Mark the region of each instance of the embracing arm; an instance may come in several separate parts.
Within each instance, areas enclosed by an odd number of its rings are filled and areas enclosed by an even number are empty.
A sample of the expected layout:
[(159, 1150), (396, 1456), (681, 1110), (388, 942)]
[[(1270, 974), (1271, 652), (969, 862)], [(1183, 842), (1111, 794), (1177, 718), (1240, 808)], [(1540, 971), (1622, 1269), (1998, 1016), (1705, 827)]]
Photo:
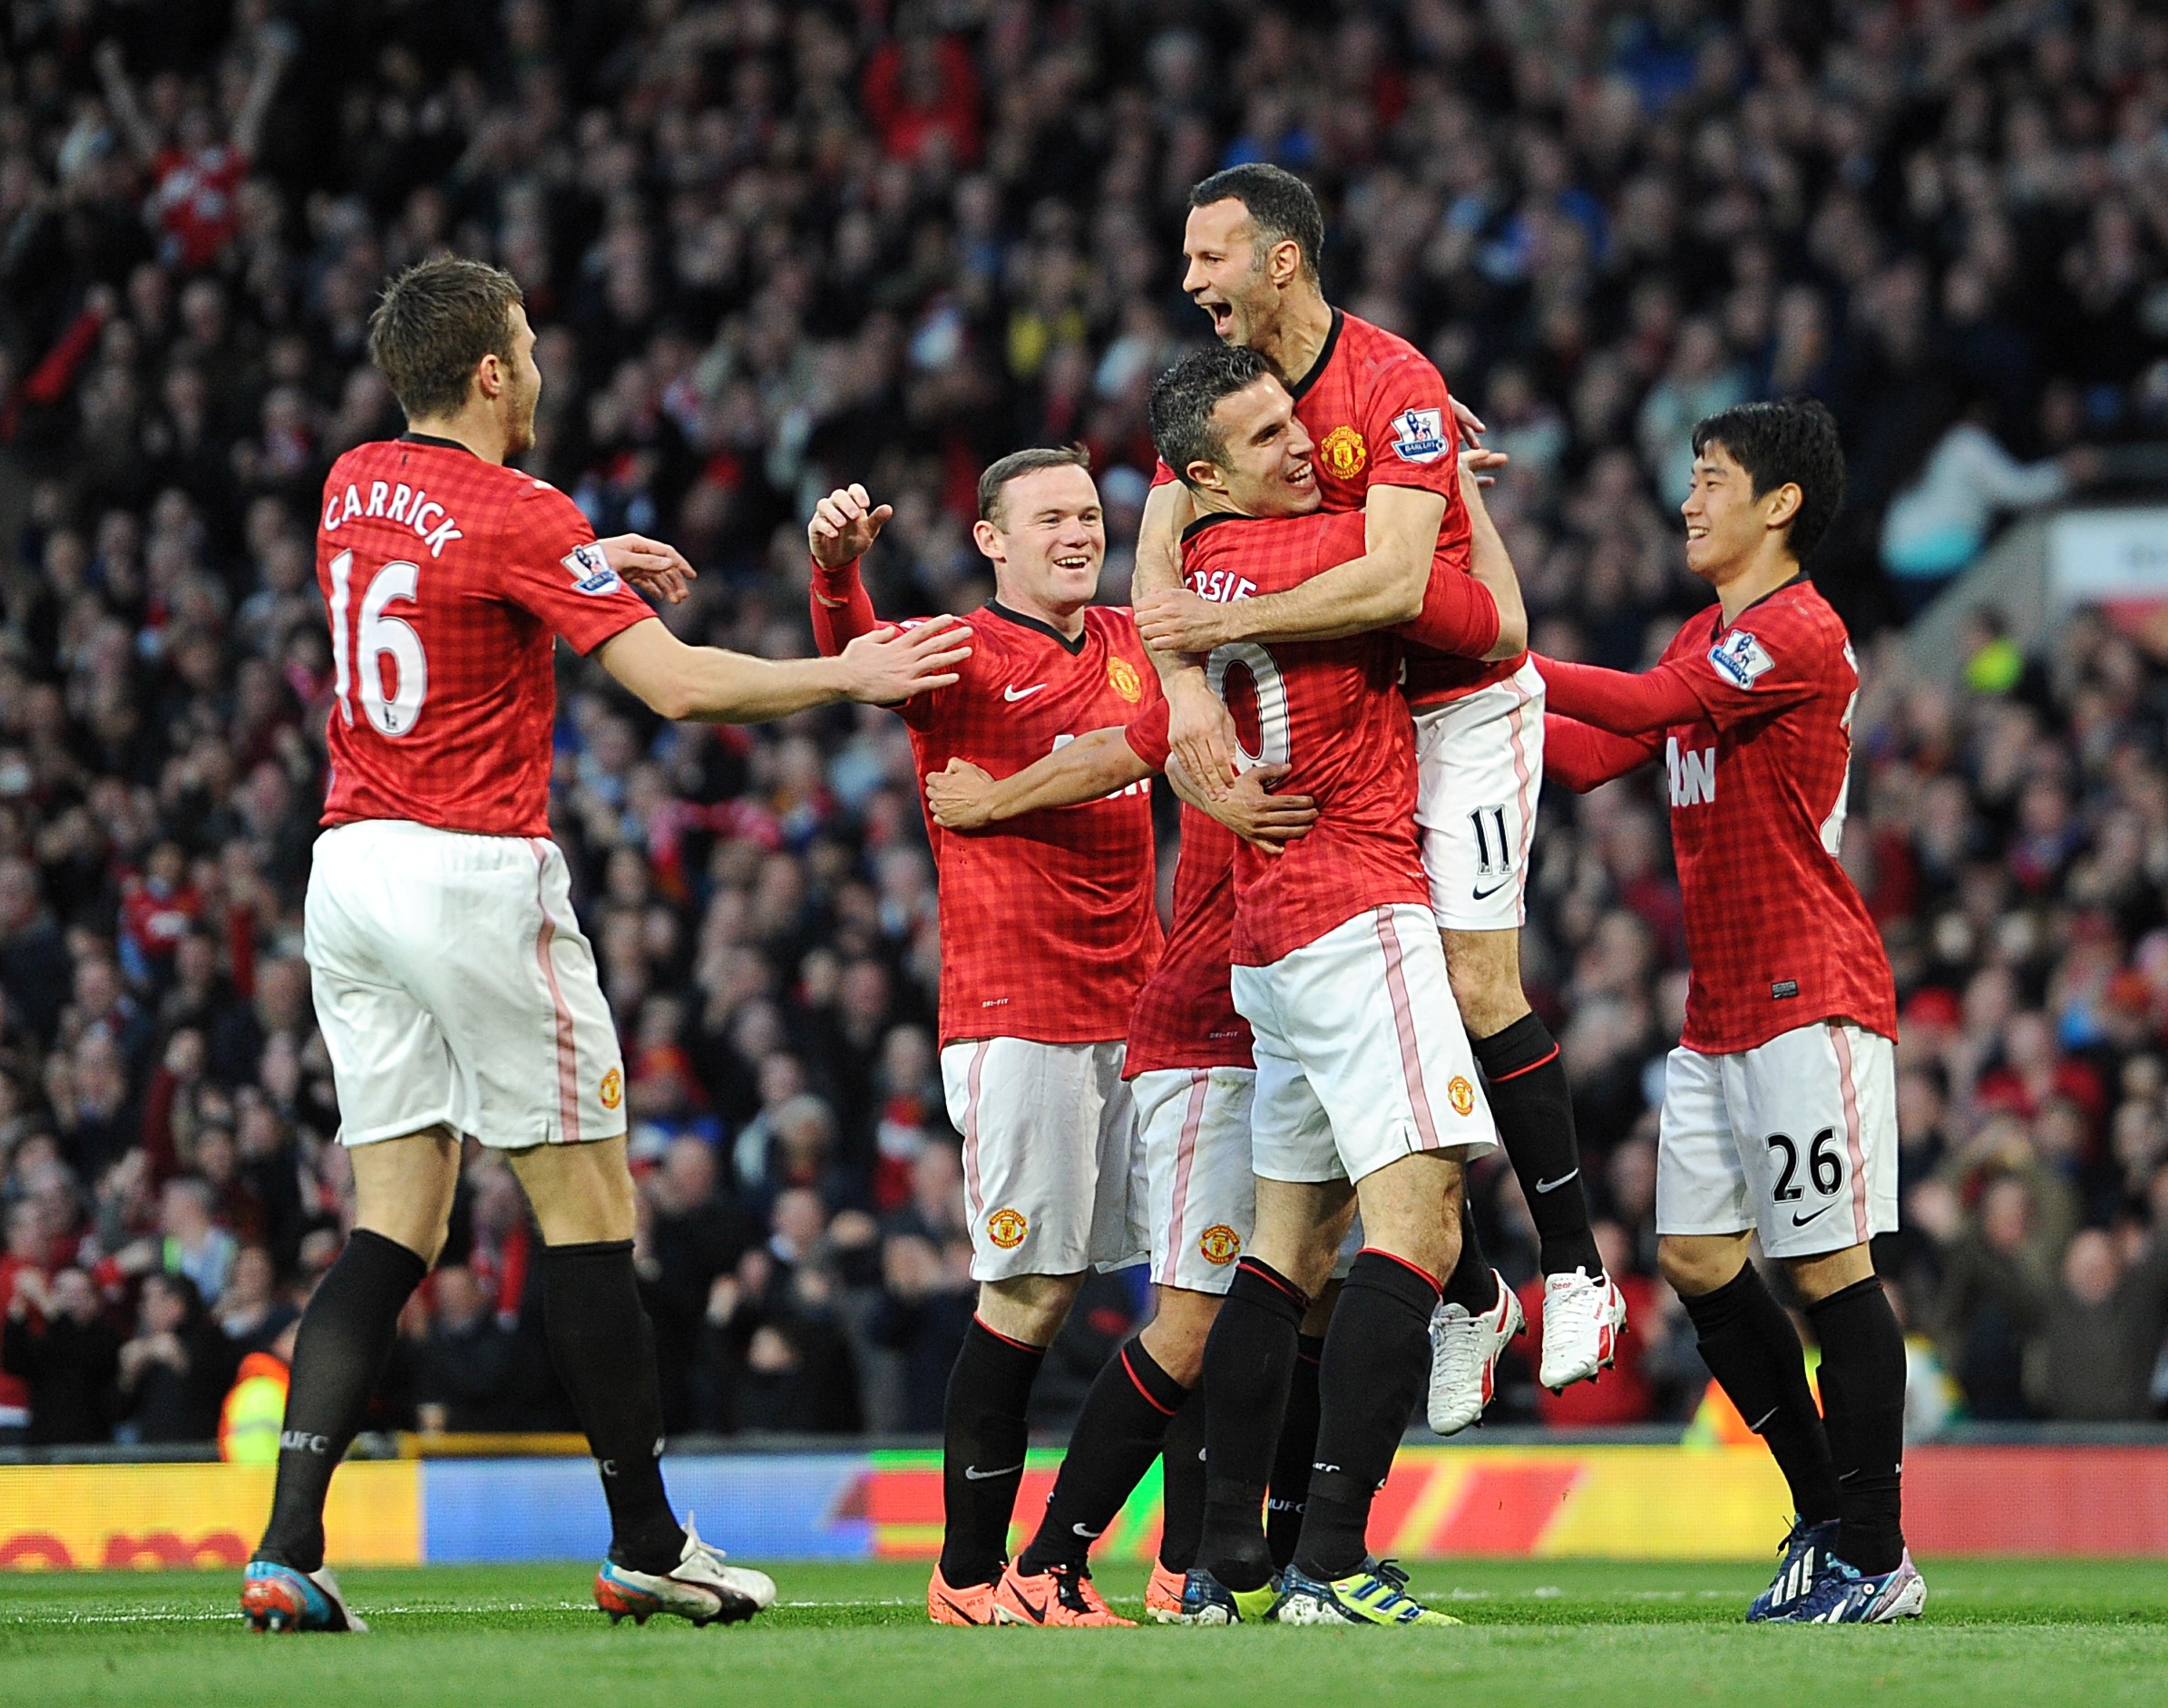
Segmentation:
[(1653, 735), (1676, 724), (1696, 722), (1704, 710), (1682, 672), (1666, 664), (1646, 672), (1632, 673), (1538, 657), (1536, 660), (1546, 685), (1548, 710), (1619, 736)]
[[(1528, 625), (1525, 606), (1511, 558), (1482, 497), (1482, 480), (1476, 456), (1463, 451), (1460, 460), (1460, 489), (1470, 523), (1470, 553), (1468, 581), (1491, 596), (1498, 615), (1498, 631), (1482, 657), (1487, 661), (1498, 661), (1515, 657), (1527, 649)], [(1425, 616), (1430, 614), (1430, 600), (1426, 597)]]
[(608, 672), (660, 716), (674, 720), (743, 723), (767, 720), (844, 699), (886, 705), (955, 682), (957, 668), (969, 654), (969, 630), (952, 617), (941, 617), (911, 629), (861, 634), (835, 657), (776, 661), (712, 648), (688, 646), (654, 618), (640, 620), (601, 643), (593, 654)]
[(981, 767), (959, 759), (925, 779), (929, 807), (936, 823), (950, 830), (971, 831), (1032, 812), (1089, 802), (1152, 776), (1154, 768), (1133, 750), (1121, 726), (1112, 726), (1080, 736), (1007, 778), (994, 779)]
[[(1234, 762), (1235, 732), (1231, 717), (1208, 683), (1198, 656), (1155, 646), (1147, 648), (1170, 707), (1172, 747), (1194, 777), (1211, 780), (1204, 792), (1214, 798), (1213, 788), (1224, 789), (1238, 770)], [(1182, 587), (1180, 535), (1196, 515), (1188, 488), (1177, 480), (1160, 483), (1149, 491), (1139, 527), (1132, 580), (1132, 605), (1156, 594), (1178, 592)]]
[(1656, 736), (1627, 737), (1616, 735), (1550, 711), (1544, 725), (1544, 775), (1582, 795), (1627, 774), (1655, 758)]
[(1421, 616), (1446, 505), (1445, 495), (1420, 487), (1377, 485), (1371, 487), (1365, 504), (1365, 552), (1282, 592), (1244, 600), (1222, 607), (1226, 640), (1298, 640), (1335, 639), (1410, 621)]

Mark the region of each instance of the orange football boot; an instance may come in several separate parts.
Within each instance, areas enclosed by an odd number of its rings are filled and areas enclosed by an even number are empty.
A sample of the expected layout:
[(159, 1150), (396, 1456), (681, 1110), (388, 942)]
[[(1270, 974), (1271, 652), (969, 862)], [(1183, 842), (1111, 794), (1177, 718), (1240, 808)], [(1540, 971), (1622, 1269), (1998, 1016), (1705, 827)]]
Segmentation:
[(1153, 1570), (1146, 1592), (1145, 1609), (1148, 1616), (1159, 1624), (1179, 1623), (1187, 1574), (1171, 1570), (1155, 1559)]
[(1136, 1623), (1114, 1614), (1092, 1586), (1087, 1567), (1056, 1564), (1041, 1574), (1026, 1576), (1014, 1562), (1008, 1566), (993, 1593), (992, 1615), (997, 1623), (1044, 1626), (1131, 1627)]
[(927, 1609), (930, 1619), (935, 1624), (968, 1626), (991, 1625), (995, 1622), (994, 1586), (990, 1584), (954, 1587), (946, 1583), (937, 1563), (932, 1574), (927, 1593)]

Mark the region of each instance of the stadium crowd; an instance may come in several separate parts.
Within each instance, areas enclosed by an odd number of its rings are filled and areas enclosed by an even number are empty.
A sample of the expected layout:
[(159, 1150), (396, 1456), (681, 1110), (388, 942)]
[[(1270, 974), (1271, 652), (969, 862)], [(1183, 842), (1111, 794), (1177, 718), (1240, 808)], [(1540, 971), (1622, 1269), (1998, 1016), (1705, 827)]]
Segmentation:
[[(0, 14), (0, 1441), (205, 1441), (243, 1354), (273, 1350), (340, 1244), (350, 1188), (299, 943), (331, 668), (313, 564), (314, 506), (331, 458), (401, 424), (362, 338), (386, 273), (445, 248), (497, 260), (524, 285), (546, 384), (532, 468), (571, 493), (598, 530), (667, 536), (703, 571), (677, 630), (752, 651), (806, 653), (803, 519), (814, 493), (856, 477), (898, 509), (871, 572), (881, 609), (968, 610), (991, 590), (967, 534), (978, 469), (1020, 444), (1088, 444), (1110, 514), (1105, 598), (1118, 601), (1152, 457), (1142, 410), (1149, 379), (1207, 328), (1177, 288), (1185, 191), (1219, 164), (1268, 158), (1309, 175), (1327, 202), (1329, 295), (1425, 346), (1512, 459), (1493, 495), (1546, 653), (1633, 668), (1704, 595), (1683, 571), (1675, 510), (1692, 422), (1740, 398), (1812, 392), (1846, 432), (1850, 503), (1815, 566), (1861, 649), (1848, 864), (1887, 934), (1900, 988), (1904, 1231), (1880, 1254), (1917, 1340), (1917, 1419), (2144, 1419), (2168, 1403), (2168, 684), (2162, 658), (2089, 613), (2026, 659), (1982, 620), (1960, 688), (1919, 670), (1897, 624), (1978, 551), (1991, 510), (2052, 500), (2099, 473), (2096, 445), (2162, 435), (2168, 415), (2168, 21), (2137, 5), (1412, 1), (1285, 9), (1157, 0), (822, 5), (50, 0)], [(934, 1065), (935, 899), (907, 740), (887, 713), (839, 709), (754, 730), (664, 726), (568, 654), (562, 672), (555, 820), (626, 1046), (643, 1273), (673, 1430), (931, 1430), (972, 1300), (958, 1166)], [(1591, 1424), (1690, 1416), (1706, 1380), (1653, 1262), (1654, 1097), (1684, 1000), (1680, 919), (1658, 778), (1546, 798), (1523, 963), (1567, 1053), (1606, 1252), (1635, 1313), (1619, 1371), (1554, 1401), (1522, 1370), (1491, 1415)], [(472, 1147), (449, 1251), (409, 1313), (376, 1423), (466, 1430), (570, 1427), (541, 1337), (524, 1205), (502, 1158)], [(1039, 1391), (1056, 1420), (1132, 1321), (1141, 1291), (1095, 1281)], [(1516, 1284), (1535, 1272), (1510, 1170), (1478, 1170), (1486, 1244)]]

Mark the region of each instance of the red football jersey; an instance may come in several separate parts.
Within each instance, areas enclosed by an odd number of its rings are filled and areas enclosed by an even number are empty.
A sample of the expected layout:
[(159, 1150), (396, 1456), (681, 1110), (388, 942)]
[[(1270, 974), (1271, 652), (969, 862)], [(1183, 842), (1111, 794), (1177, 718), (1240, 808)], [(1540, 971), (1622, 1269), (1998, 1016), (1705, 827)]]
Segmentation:
[[(1272, 859), (1245, 845), (1236, 850), (1234, 965), (1267, 965), (1372, 907), (1401, 903), (1428, 906), (1429, 893), (1413, 822), (1417, 784), (1411, 718), (1397, 687), (1401, 642), (1390, 633), (1375, 632), (1326, 641), (1261, 645), (1248, 641), (1214, 650), (1207, 675), (1235, 716), (1245, 763), (1290, 766), (1277, 791), (1313, 796), (1320, 815), (1307, 834)], [(1223, 513), (1203, 517), (1184, 532), (1184, 573), (1190, 589), (1223, 601), (1284, 590), (1361, 552), (1363, 519), (1358, 512), (1321, 512), (1299, 518), (1255, 519)], [(1162, 707), (1130, 725), (1130, 744), (1148, 763), (1165, 764), (1167, 722)]]
[[(1440, 493), (1447, 505), (1438, 549), (1438, 565), (1467, 572), (1471, 551), (1470, 521), (1459, 491), (1458, 432), (1448, 389), (1435, 365), (1409, 341), (1372, 323), (1335, 309), (1326, 344), (1308, 373), (1290, 385), (1298, 418), (1315, 443), (1314, 466), (1325, 509), (1361, 511), (1372, 484), (1415, 486)], [(1513, 675), (1526, 654), (1493, 663), (1445, 654), (1411, 642), (1405, 646), (1402, 688), (1411, 706), (1443, 704)], [(1154, 484), (1176, 478), (1162, 462)], [(1363, 555), (1360, 535), (1351, 557)]]
[[(1727, 628), (1717, 606), (1688, 619), (1655, 668), (1680, 678), (1704, 710), (1698, 723), (1671, 727), (1661, 737), (1691, 969), (1683, 1043), (1704, 1054), (1745, 1050), (1800, 1026), (1839, 1016), (1895, 1040), (1896, 999), (1890, 964), (1878, 929), (1838, 857), (1846, 811), (1858, 667), (1842, 621), (1810, 581), (1802, 576), (1756, 601)], [(1657, 737), (1642, 738), (1655, 757)]]
[(546, 837), (555, 705), (552, 650), (561, 634), (582, 655), (654, 612), (609, 566), (584, 516), (562, 493), (535, 477), (485, 461), (447, 440), (413, 437), (363, 444), (341, 456), (329, 472), (317, 538), (317, 573), (329, 614), (336, 695), (328, 728), (329, 779), (324, 825), (390, 818), (478, 834)]
[[(1138, 783), (1097, 801), (1027, 815), (976, 833), (952, 833), (927, 820), (938, 872), (942, 963), (940, 1026), (942, 1042), (1001, 1036), (1061, 1044), (1123, 1039), (1138, 991), (1155, 968), (1164, 941), (1156, 908), (1156, 863), (1148, 784)], [(897, 709), (910, 729), (917, 771), (923, 776), (960, 757), (1000, 776), (1013, 775), (1079, 735), (1126, 722), (1142, 708), (1162, 700), (1156, 673), (1128, 609), (1088, 607), (1082, 633), (1073, 644), (1050, 626), (994, 601), (970, 615), (972, 653), (953, 685), (915, 697)], [(830, 653), (877, 623), (855, 566), (831, 572), (815, 566), (812, 618), (819, 647)]]
[(1207, 815), (1185, 805), (1181, 814), (1180, 853), (1175, 877), (1172, 925), (1158, 966), (1138, 994), (1130, 1017), (1125, 1073), (1128, 1077), (1156, 1069), (1253, 1066), (1253, 1039), (1249, 1024), (1235, 1009), (1231, 994), (1231, 948), (1235, 913), (1234, 870), (1239, 839)]

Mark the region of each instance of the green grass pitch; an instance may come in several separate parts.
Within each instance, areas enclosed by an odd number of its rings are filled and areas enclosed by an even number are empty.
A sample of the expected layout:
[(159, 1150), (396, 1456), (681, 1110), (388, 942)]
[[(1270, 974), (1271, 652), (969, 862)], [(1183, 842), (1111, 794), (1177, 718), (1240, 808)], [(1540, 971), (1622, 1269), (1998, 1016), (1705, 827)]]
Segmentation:
[[(341, 1581), (375, 1629), (366, 1637), (259, 1637), (234, 1613), (237, 1577), (221, 1573), (0, 1576), (0, 1704), (292, 1705), (297, 1708), (453, 1703), (464, 1708), (731, 1703), (825, 1708), (1192, 1704), (1196, 1708), (1528, 1704), (1852, 1703), (2154, 1705), (2168, 1703), (2168, 1562), (1927, 1562), (1929, 1616), (1900, 1627), (1825, 1629), (1743, 1626), (1739, 1615), (1766, 1575), (1739, 1566), (1469, 1561), (1417, 1566), (1414, 1588), (1467, 1622), (1461, 1630), (951, 1630), (924, 1623), (923, 1567), (902, 1565), (783, 1565), (778, 1606), (749, 1625), (697, 1631), (675, 1620), (611, 1627), (587, 1600), (588, 1574), (580, 1565), (355, 1570)], [(1141, 1570), (1110, 1565), (1099, 1578), (1119, 1611), (1140, 1614)]]

